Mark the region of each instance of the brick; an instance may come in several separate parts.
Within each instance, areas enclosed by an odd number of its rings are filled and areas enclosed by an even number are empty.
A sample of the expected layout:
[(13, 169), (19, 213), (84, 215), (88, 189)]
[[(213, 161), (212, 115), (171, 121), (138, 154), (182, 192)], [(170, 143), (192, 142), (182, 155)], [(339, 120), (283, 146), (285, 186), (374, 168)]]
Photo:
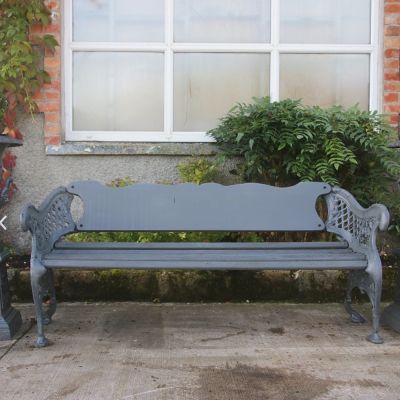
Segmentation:
[(48, 135), (52, 136), (59, 135), (61, 132), (61, 128), (59, 124), (55, 124), (51, 123), (51, 124), (46, 123), (45, 126), (45, 133), (46, 137)]
[(384, 75), (384, 79), (388, 81), (399, 81), (400, 79), (400, 72), (395, 70), (392, 72), (385, 72)]
[(61, 32), (61, 24), (57, 22), (58, 23), (52, 23), (45, 27), (45, 31), (52, 34)]
[(61, 143), (61, 136), (59, 135), (55, 135), (51, 136), (45, 136), (45, 144), (48, 145), (60, 145)]
[(388, 58), (399, 58), (400, 56), (400, 50), (398, 49), (386, 49), (384, 53), (385, 57)]
[(384, 18), (384, 24), (387, 25), (395, 25), (400, 24), (400, 15), (394, 14), (386, 14)]
[(33, 95), (32, 97), (34, 101), (39, 101), (37, 100), (43, 99), (43, 92), (41, 90), (37, 90)]
[(384, 67), (387, 68), (393, 68), (398, 69), (400, 65), (400, 63), (399, 59), (385, 59), (384, 62)]
[(400, 113), (400, 104), (392, 105), (388, 104), (390, 105), (384, 105), (384, 108), (385, 112), (394, 113)]
[(391, 103), (398, 102), (399, 98), (399, 97), (398, 93), (394, 93), (394, 92), (392, 93), (388, 93), (384, 95), (384, 102), (387, 103)]
[(30, 34), (33, 34), (42, 33), (43, 29), (43, 26), (40, 24), (32, 24), (30, 27)]
[(45, 0), (44, 2), (47, 8), (51, 10), (58, 9), (59, 7), (59, 2), (56, 0)]
[(60, 69), (61, 67), (61, 61), (60, 57), (54, 56), (52, 57), (45, 57), (44, 60), (44, 67), (45, 69), (50, 68), (56, 68)]
[(46, 99), (55, 100), (59, 100), (60, 98), (60, 92), (58, 91), (55, 91), (51, 92), (45, 92), (44, 95), (46, 98)]
[(390, 26), (386, 26), (384, 31), (386, 36), (400, 36), (400, 26), (398, 25), (392, 25)]
[(38, 102), (38, 107), (40, 112), (59, 111), (60, 111), (60, 106), (59, 102), (51, 102), (45, 101), (47, 102)]
[(60, 123), (60, 113), (56, 112), (47, 112), (45, 116), (45, 119), (46, 123), (49, 122), (56, 123)]
[(51, 89), (56, 90), (60, 90), (61, 88), (61, 83), (59, 79), (52, 79), (50, 83), (47, 83), (43, 85), (43, 89), (46, 90)]
[(386, 48), (390, 48), (399, 49), (400, 45), (400, 37), (385, 37), (384, 42), (385, 49)]
[(400, 82), (391, 81), (389, 82), (385, 82), (384, 86), (384, 90), (386, 91), (393, 92), (400, 92)]
[(392, 13), (397, 14), (395, 13), (400, 13), (400, 3), (395, 2), (397, 3), (386, 4), (384, 8), (385, 14), (388, 13)]
[(59, 79), (60, 77), (60, 73), (61, 73), (60, 69), (47, 69), (47, 71), (46, 71), (50, 77), (52, 81), (54, 79)]
[(395, 115), (390, 115), (389, 118), (389, 123), (394, 126), (398, 126), (400, 123), (400, 118), (398, 114), (393, 114)]

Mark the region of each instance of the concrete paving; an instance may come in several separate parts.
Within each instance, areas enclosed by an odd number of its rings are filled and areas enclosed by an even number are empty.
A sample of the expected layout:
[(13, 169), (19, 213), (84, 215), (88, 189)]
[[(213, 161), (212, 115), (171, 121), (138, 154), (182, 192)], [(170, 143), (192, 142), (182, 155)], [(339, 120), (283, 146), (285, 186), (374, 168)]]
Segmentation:
[[(60, 305), (52, 324), (47, 327), (47, 335), (53, 345), (43, 349), (32, 348), (36, 328), (28, 326), (33, 310), (31, 305), (18, 305), (25, 321), (18, 340), (0, 343), (0, 400), (107, 399), (130, 400), (180, 399), (223, 400), (310, 400), (347, 399), (400, 400), (400, 334), (383, 329), (385, 345), (372, 345), (364, 339), (369, 332), (369, 324), (355, 325), (348, 321), (341, 305), (333, 304), (308, 305), (274, 304), (151, 304), (144, 303), (65, 304)], [(370, 307), (362, 305), (361, 310), (368, 311)]]

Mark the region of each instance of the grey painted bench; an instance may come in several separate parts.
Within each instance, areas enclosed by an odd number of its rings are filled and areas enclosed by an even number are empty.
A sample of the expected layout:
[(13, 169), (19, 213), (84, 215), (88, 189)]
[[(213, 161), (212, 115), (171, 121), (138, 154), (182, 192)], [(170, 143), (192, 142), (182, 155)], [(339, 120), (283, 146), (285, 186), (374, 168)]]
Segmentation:
[[(346, 190), (318, 182), (304, 182), (291, 187), (281, 188), (251, 183), (228, 186), (213, 183), (200, 185), (188, 184), (171, 185), (139, 184), (123, 188), (112, 188), (95, 181), (80, 181), (54, 190), (37, 210), (32, 204), (25, 207), (21, 214), (22, 228), (32, 233), (31, 281), (37, 321), (38, 335), (35, 346), (42, 347), (47, 345), (43, 325), (49, 322), (56, 309), (56, 304), (52, 273), (54, 268), (72, 269), (123, 268), (146, 269), (283, 269), (350, 270), (344, 307), (354, 322), (365, 322), (364, 318), (351, 306), (351, 292), (356, 286), (367, 293), (372, 303), (372, 332), (367, 339), (374, 343), (383, 343), (379, 332), (380, 302), (382, 283), (382, 267), (376, 244), (377, 229), (386, 230), (389, 222), (389, 214), (385, 206), (376, 204), (364, 210)], [(79, 243), (63, 241), (64, 235), (80, 231), (289, 231), (325, 231), (335, 233), (340, 241), (326, 242), (226, 243)], [(71, 203), (76, 195), (83, 201), (83, 215), (76, 223), (71, 213)], [(316, 201), (321, 197), (325, 199), (328, 212), (327, 220), (323, 221), (316, 211)], [(50, 296), (49, 306), (44, 311), (43, 300), (44, 295)]]

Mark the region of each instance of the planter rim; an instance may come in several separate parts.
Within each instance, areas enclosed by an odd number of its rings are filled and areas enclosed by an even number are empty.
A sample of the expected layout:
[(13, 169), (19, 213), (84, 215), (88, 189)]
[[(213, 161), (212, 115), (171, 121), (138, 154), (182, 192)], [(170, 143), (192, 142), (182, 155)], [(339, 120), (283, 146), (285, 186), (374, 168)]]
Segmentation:
[(9, 136), (4, 135), (0, 135), (0, 144), (7, 144), (9, 147), (20, 146), (23, 144), (22, 140), (9, 137)]

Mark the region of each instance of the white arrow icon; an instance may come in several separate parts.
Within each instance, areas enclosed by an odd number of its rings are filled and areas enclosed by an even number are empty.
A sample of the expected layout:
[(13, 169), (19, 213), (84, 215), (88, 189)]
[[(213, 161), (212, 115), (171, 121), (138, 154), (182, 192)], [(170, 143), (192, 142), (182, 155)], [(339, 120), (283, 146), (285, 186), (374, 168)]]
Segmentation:
[(8, 216), (4, 216), (0, 221), (0, 225), (4, 230), (8, 230), (7, 229), (6, 227), (3, 223), (7, 217)]

